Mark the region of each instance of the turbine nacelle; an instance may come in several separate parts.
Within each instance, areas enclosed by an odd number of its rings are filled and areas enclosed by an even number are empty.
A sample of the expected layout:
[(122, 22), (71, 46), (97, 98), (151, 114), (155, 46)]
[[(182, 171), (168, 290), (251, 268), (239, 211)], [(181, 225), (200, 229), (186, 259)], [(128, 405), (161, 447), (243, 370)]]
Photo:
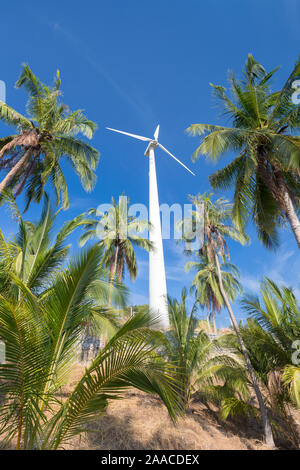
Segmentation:
[(149, 156), (149, 152), (151, 148), (155, 149), (157, 146), (179, 163), (182, 166), (193, 175), (195, 176), (195, 175), (191, 170), (172, 154), (162, 145), (158, 142), (158, 139), (160, 126), (158, 125), (154, 133), (154, 139), (126, 132), (107, 127), (107, 129), (115, 132), (130, 136), (138, 140), (143, 140), (141, 141), (149, 142), (145, 152), (145, 156)]
[(150, 141), (145, 151), (144, 155), (147, 157), (149, 157), (149, 153), (150, 149), (151, 148), (155, 149), (157, 147), (158, 143), (158, 141), (157, 140), (154, 140)]

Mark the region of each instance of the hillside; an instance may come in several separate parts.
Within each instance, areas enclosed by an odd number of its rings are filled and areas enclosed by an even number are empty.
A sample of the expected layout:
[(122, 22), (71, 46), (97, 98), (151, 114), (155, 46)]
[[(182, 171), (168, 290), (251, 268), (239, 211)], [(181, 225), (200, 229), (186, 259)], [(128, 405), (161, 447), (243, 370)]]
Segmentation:
[[(209, 409), (201, 403), (193, 402), (189, 415), (179, 419), (175, 426), (171, 421), (165, 408), (158, 397), (133, 390), (126, 393), (124, 399), (111, 402), (105, 415), (89, 427), (94, 432), (75, 440), (67, 448), (102, 450), (125, 450), (129, 449), (136, 450), (152, 449), (159, 450), (181, 450), (185, 449), (196, 450), (248, 450), (267, 449), (261, 439), (262, 435), (258, 425), (255, 421), (244, 422), (222, 421), (218, 418), (217, 409)], [(288, 443), (281, 441), (280, 448), (289, 448)], [(65, 387), (64, 394), (68, 394), (69, 387)], [(74, 376), (78, 374), (80, 368), (78, 367)], [(297, 418), (300, 426), (300, 413)]]

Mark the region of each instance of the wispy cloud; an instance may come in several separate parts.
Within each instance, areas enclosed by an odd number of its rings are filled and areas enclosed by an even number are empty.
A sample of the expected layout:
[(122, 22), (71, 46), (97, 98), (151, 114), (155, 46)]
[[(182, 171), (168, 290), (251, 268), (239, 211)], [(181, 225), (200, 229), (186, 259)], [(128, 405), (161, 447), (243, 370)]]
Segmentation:
[(167, 265), (166, 268), (166, 274), (167, 280), (176, 281), (176, 282), (180, 282), (182, 283), (186, 274), (184, 270), (184, 266), (180, 267), (171, 265)]
[(141, 305), (148, 304), (148, 297), (142, 294), (136, 292), (132, 292), (131, 291), (129, 304), (132, 305)]
[(286, 19), (289, 24), (290, 28), (289, 29), (290, 33), (296, 37), (298, 36), (299, 32), (299, 25), (300, 11), (299, 4), (298, 0), (285, 0), (284, 3), (285, 11), (285, 15)]
[(57, 22), (52, 22), (48, 24), (53, 30), (63, 36), (77, 51), (90, 66), (94, 69), (96, 73), (104, 78), (112, 87), (119, 95), (122, 99), (128, 103), (142, 118), (145, 118), (146, 111), (145, 111), (144, 107), (140, 106), (119, 84), (111, 75), (105, 66), (97, 59), (93, 55), (90, 48), (78, 37), (73, 34), (59, 23)]
[(94, 198), (80, 197), (72, 197), (71, 201), (70, 202), (69, 209), (84, 209), (86, 210), (96, 205), (95, 203), (95, 199)]
[(183, 244), (178, 244), (175, 240), (170, 240), (166, 243), (167, 253), (170, 255), (167, 257), (168, 261), (166, 265), (166, 275), (168, 280), (189, 284), (189, 275), (185, 272), (184, 267), (188, 259), (183, 250)]
[(271, 265), (264, 262), (260, 263), (259, 271), (256, 275), (245, 272), (241, 277), (241, 281), (246, 292), (258, 292), (260, 284), (264, 277), (268, 277), (276, 283), (281, 285), (283, 284), (294, 289), (295, 294), (300, 298), (300, 283), (299, 260), (299, 254), (292, 250), (287, 250), (285, 244), (277, 253), (273, 255)]

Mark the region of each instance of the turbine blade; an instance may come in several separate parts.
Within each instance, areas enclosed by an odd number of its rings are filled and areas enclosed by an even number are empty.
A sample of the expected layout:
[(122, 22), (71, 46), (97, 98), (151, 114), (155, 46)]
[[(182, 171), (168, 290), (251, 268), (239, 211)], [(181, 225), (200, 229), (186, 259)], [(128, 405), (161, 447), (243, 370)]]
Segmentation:
[(160, 126), (158, 125), (154, 133), (154, 137), (157, 142), (158, 138)]
[(139, 140), (146, 141), (151, 141), (152, 139), (145, 137), (141, 136), (126, 132), (118, 130), (112, 128), (106, 127), (106, 129), (119, 133), (130, 136)]
[(178, 159), (172, 154), (162, 145), (159, 143), (158, 142), (158, 146), (168, 154), (174, 159), (188, 171), (193, 175), (195, 176), (195, 174), (185, 165)]

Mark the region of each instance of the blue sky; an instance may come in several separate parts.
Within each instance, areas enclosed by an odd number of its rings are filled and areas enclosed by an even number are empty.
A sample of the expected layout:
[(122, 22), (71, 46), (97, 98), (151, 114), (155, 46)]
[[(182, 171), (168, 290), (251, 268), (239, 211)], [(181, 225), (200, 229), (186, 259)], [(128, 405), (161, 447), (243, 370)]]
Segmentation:
[[(230, 154), (216, 166), (201, 159), (194, 165), (190, 158), (199, 140), (187, 136), (184, 131), (190, 124), (199, 122), (226, 123), (219, 115), (211, 95), (210, 82), (227, 86), (228, 69), (239, 74), (249, 52), (269, 70), (277, 65), (281, 66), (275, 85), (280, 87), (290, 72), (299, 53), (297, 46), (300, 16), (300, 3), (296, 0), (242, 0), (212, 0), (208, 3), (197, 0), (126, 0), (81, 2), (74, 0), (43, 2), (30, 0), (26, 2), (7, 2), (1, 6), (1, 26), (2, 38), (0, 79), (6, 82), (8, 104), (24, 113), (25, 97), (24, 92), (13, 88), (20, 71), (22, 62), (27, 62), (43, 82), (50, 83), (57, 68), (60, 69), (65, 102), (73, 109), (83, 108), (89, 118), (97, 122), (99, 128), (92, 142), (101, 152), (97, 184), (93, 193), (87, 194), (81, 189), (76, 176), (66, 169), (70, 193), (70, 210), (60, 215), (60, 221), (71, 218), (89, 208), (110, 201), (112, 194), (116, 197), (124, 191), (133, 202), (148, 204), (148, 170), (143, 143), (105, 131), (105, 125), (151, 136), (157, 124), (161, 126), (160, 139), (163, 144), (193, 170), (197, 176), (193, 177), (163, 153), (157, 152), (157, 168), (160, 202), (170, 204), (187, 202), (186, 195), (209, 190), (208, 175), (232, 158)], [(252, 241), (247, 249), (230, 242), (231, 259), (240, 269), (245, 290), (257, 290), (259, 280), (265, 275), (299, 289), (299, 254), (294, 240), (288, 229), (282, 232), (280, 249), (275, 254), (265, 250), (258, 242), (253, 227), (248, 226)], [(173, 240), (164, 242), (168, 289), (172, 296), (178, 296), (183, 286), (190, 286), (191, 276), (184, 273), (185, 258), (180, 247)], [(127, 282), (132, 292), (132, 303), (147, 303), (148, 289), (147, 255), (138, 251), (139, 278), (135, 283)], [(5, 210), (1, 209), (1, 227), (6, 234), (13, 233), (14, 226)], [(28, 213), (31, 218), (37, 218), (41, 208), (34, 204)], [(219, 326), (228, 324), (227, 315), (225, 311), (218, 319)], [(1, 123), (0, 135), (6, 135), (9, 130)], [(235, 307), (238, 318), (244, 318), (237, 302)], [(77, 237), (73, 237), (73, 247), (77, 250)]]

